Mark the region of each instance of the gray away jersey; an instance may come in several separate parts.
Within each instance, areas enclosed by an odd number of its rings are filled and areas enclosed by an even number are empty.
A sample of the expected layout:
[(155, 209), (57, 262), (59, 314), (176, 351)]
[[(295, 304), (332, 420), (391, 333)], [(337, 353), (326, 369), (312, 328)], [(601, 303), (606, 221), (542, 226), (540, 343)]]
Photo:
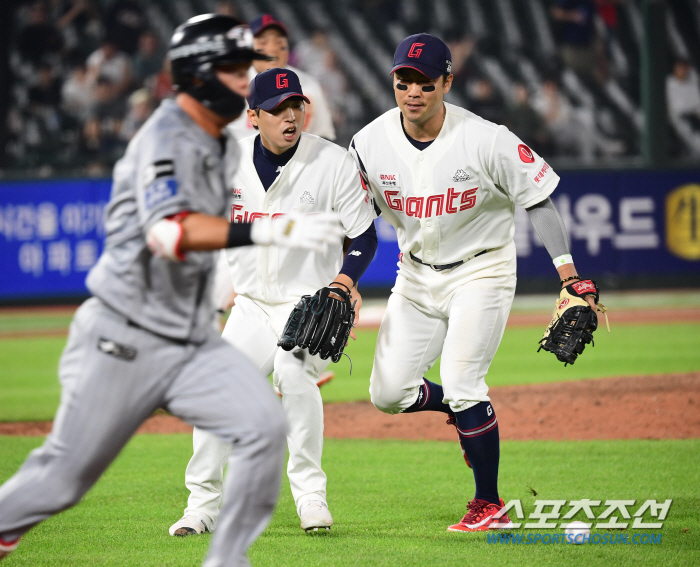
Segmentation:
[[(185, 262), (177, 263), (153, 256), (146, 246), (146, 235), (151, 226), (160, 219), (185, 211), (224, 217), (227, 204), (226, 178), (230, 178), (237, 164), (237, 143), (227, 143), (227, 156), (222, 156), (221, 143), (204, 132), (173, 100), (165, 100), (130, 143), (124, 156), (115, 166), (111, 198), (106, 210), (106, 240), (104, 252), (87, 277), (87, 285), (91, 293), (138, 325), (154, 333), (178, 340), (202, 342), (210, 332), (214, 308), (210, 301), (214, 256), (213, 252), (188, 252)], [(224, 177), (224, 163), (230, 172)]]

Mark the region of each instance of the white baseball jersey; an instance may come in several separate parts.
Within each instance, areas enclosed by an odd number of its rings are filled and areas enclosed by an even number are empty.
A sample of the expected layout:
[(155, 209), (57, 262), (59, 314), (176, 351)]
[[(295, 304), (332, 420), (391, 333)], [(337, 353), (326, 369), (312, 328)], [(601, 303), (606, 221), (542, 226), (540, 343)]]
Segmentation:
[[(375, 215), (371, 197), (362, 185), (359, 173), (351, 155), (339, 146), (315, 135), (303, 133), (295, 153), (266, 192), (254, 165), (253, 156), (255, 136), (239, 141), (241, 161), (231, 181), (231, 222), (251, 222), (263, 216), (283, 214), (295, 211), (303, 213), (335, 212), (339, 215), (346, 236), (352, 239), (363, 233), (373, 221)], [(315, 292), (320, 287), (327, 286), (338, 273), (343, 263), (342, 240), (323, 253), (274, 247), (243, 247), (226, 250), (233, 286), (237, 293), (263, 303), (276, 304), (297, 301), (302, 295)]]
[[(311, 75), (296, 68), (288, 65), (286, 68), (297, 74), (304, 94), (309, 97), (311, 101), (309, 111), (312, 116), (305, 130), (307, 132), (334, 141), (336, 137), (335, 129), (333, 124), (331, 111), (320, 83)], [(249, 120), (246, 112), (248, 108), (246, 103), (246, 109), (240, 117), (228, 126), (229, 132), (237, 139), (242, 139), (257, 133)], [(258, 74), (251, 65), (249, 72), (249, 80), (252, 81)]]
[(437, 265), (448, 264), (469, 258), (484, 250), (500, 248), (512, 243), (514, 234), (514, 203), (526, 208), (545, 200), (557, 186), (559, 178), (549, 165), (506, 128), (487, 121), (464, 109), (445, 103), (446, 113), (444, 124), (438, 136), (430, 146), (420, 152), (409, 142), (402, 128), (400, 110), (396, 107), (376, 119), (355, 135), (351, 148), (384, 218), (396, 228), (399, 246), (403, 254), (412, 253), (426, 263)]

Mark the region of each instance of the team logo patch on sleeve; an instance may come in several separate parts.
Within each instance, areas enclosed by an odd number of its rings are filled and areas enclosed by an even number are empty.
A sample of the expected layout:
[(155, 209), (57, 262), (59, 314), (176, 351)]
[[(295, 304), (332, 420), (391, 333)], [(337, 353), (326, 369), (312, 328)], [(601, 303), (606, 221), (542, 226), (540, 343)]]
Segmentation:
[(539, 184), (542, 179), (546, 176), (550, 169), (551, 169), (549, 165), (545, 162), (540, 171), (534, 176), (533, 180), (537, 183)]
[(148, 166), (144, 169), (143, 178), (143, 185), (146, 186), (150, 185), (154, 180), (163, 177), (171, 177), (175, 175), (174, 161), (167, 159), (165, 160), (159, 160)]
[(534, 163), (535, 159), (533, 154), (530, 148), (524, 144), (520, 144), (518, 147), (518, 151), (520, 159), (525, 163)]
[(176, 195), (178, 185), (176, 180), (172, 177), (167, 179), (157, 179), (150, 184), (145, 190), (145, 206), (147, 210), (150, 210), (159, 204)]
[(383, 187), (401, 187), (400, 178), (398, 173), (378, 173), (379, 181), (379, 185)]

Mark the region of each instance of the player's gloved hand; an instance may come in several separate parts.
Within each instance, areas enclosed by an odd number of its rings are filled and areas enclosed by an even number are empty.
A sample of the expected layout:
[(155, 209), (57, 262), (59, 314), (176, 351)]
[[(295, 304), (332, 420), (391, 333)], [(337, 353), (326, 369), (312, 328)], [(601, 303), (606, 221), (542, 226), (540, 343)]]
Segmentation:
[(308, 249), (319, 252), (324, 252), (327, 246), (340, 241), (344, 233), (337, 214), (332, 213), (304, 214), (294, 212), (274, 217), (265, 217), (255, 220), (251, 229), (251, 240), (257, 245), (275, 245), (284, 247)]
[(165, 218), (155, 222), (146, 235), (146, 242), (149, 249), (154, 256), (167, 259), (176, 262), (180, 262), (185, 260), (185, 255), (180, 248), (180, 244), (183, 236), (183, 229), (179, 221)]
[(355, 318), (354, 305), (350, 293), (341, 287), (325, 287), (318, 290), (313, 296), (307, 295), (303, 296), (294, 308), (288, 319), (280, 339), (277, 344), (286, 351), (291, 351), (297, 347), (308, 350), (311, 355), (318, 354), (324, 360), (330, 357), (333, 362), (338, 362), (347, 343)]
[[(556, 303), (552, 319), (540, 341), (538, 352), (542, 349), (553, 353), (559, 361), (573, 365), (588, 343), (593, 345), (593, 332), (597, 329), (598, 323), (596, 310), (605, 314), (608, 331), (607, 310), (598, 300), (599, 296), (599, 290), (594, 280), (582, 280), (565, 286), (561, 291), (560, 296)], [(589, 304), (588, 298), (592, 298), (593, 308)]]

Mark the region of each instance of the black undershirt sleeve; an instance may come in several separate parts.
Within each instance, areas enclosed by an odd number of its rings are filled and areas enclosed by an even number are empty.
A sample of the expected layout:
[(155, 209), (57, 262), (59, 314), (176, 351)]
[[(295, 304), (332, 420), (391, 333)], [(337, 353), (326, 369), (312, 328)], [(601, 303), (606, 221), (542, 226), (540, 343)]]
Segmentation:
[(377, 249), (378, 241), (375, 227), (373, 221), (364, 233), (353, 239), (345, 257), (340, 273), (346, 275), (351, 278), (355, 285), (365, 272), (373, 259)]

